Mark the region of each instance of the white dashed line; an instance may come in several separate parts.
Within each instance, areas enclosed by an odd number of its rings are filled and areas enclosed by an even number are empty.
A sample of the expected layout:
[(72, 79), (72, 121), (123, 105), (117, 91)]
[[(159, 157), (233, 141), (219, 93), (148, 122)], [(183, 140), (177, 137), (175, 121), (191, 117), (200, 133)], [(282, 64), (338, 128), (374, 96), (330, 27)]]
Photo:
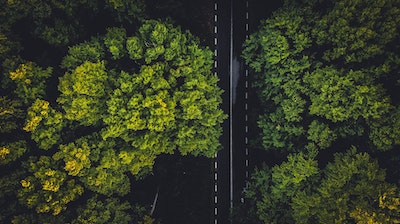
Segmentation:
[(248, 70), (246, 68), (245, 72), (245, 76), (248, 77)]
[(246, 24), (246, 31), (248, 31), (249, 30), (249, 26), (247, 22)]
[(214, 214), (217, 215), (218, 214), (217, 211), (218, 210), (216, 206), (214, 209)]
[(248, 92), (245, 92), (245, 98), (247, 101), (248, 97)]
[(248, 148), (246, 148), (245, 152), (246, 150), (246, 156), (250, 155), (249, 154)]
[(248, 163), (249, 165), (247, 158), (246, 160), (246, 167), (248, 167)]
[[(248, 175), (248, 171), (246, 171), (246, 178), (248, 178), (249, 174)], [(246, 162), (248, 161), (247, 159)]]
[(248, 132), (248, 126), (246, 124), (245, 131), (247, 134)]
[(245, 103), (245, 110), (248, 110), (248, 105), (249, 104)]
[(246, 79), (245, 86), (247, 89), (248, 87), (248, 81)]
[[(214, 224), (216, 224), (218, 223), (217, 214), (217, 208), (218, 198), (217, 194), (218, 190), (218, 182), (217, 184), (218, 176), (217, 170), (218, 168), (218, 163), (216, 159), (214, 162), (214, 181), (215, 179), (214, 186), (214, 190), (215, 194), (214, 199), (215, 208), (214, 212), (215, 216), (214, 220)], [(214, 68), (217, 69), (217, 53), (218, 55), (217, 49), (217, 45), (218, 41), (217, 36), (217, 26), (218, 18), (217, 11), (218, 7), (216, 2), (215, 1), (214, 8), (215, 12), (214, 17), (214, 23), (215, 21), (214, 30), (215, 35), (214, 40), (214, 46), (215, 44), (214, 54), (215, 58), (214, 63)], [(218, 155), (216, 152), (214, 157), (217, 159)], [(216, 75), (214, 76), (218, 76), (216, 69), (214, 73)]]
[(248, 12), (246, 12), (246, 20), (248, 20), (249, 16)]
[(246, 123), (248, 120), (248, 116), (249, 115), (245, 114), (245, 119)]
[(245, 137), (245, 143), (248, 144), (248, 139), (249, 138)]

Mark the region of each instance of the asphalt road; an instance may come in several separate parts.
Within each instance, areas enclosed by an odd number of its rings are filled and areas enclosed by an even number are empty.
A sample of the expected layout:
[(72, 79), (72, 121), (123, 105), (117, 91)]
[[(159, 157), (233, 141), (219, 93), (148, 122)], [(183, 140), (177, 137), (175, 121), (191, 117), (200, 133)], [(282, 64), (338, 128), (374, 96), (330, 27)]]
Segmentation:
[(262, 160), (263, 153), (250, 148), (249, 140), (253, 137), (249, 135), (255, 132), (249, 124), (251, 114), (251, 108), (257, 106), (255, 101), (251, 99), (252, 94), (249, 76), (251, 76), (241, 57), (242, 46), (244, 41), (252, 33), (256, 31), (259, 26), (261, 19), (267, 18), (281, 3), (277, 1), (271, 2), (264, 0), (216, 0), (214, 7), (214, 26), (215, 63), (214, 65), (215, 73), (220, 79), (220, 87), (224, 89), (222, 109), (229, 115), (229, 119), (223, 124), (223, 134), (220, 140), (224, 149), (219, 151), (216, 157), (214, 165), (214, 219), (211, 223), (218, 224), (233, 223), (230, 219), (230, 211), (239, 204), (247, 203), (242, 195), (247, 187), (246, 182), (255, 166)]

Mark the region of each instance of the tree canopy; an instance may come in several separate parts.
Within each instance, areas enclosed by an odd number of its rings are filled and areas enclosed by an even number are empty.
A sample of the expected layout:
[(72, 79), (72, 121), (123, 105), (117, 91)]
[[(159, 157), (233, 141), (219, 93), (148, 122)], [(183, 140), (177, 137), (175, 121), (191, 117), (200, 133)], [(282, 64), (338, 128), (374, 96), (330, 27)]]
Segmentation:
[(106, 0), (102, 1), (80, 1), (72, 2), (55, 0), (49, 1), (34, 0), (30, 1), (7, 1), (0, 3), (0, 57), (1, 61), (0, 118), (0, 164), (5, 172), (1, 174), (0, 189), (1, 223), (155, 223), (149, 212), (149, 206), (139, 204), (133, 184), (150, 174), (157, 158), (162, 154), (173, 154), (201, 156), (212, 158), (221, 147), (219, 140), (222, 130), (221, 125), (226, 116), (220, 108), (222, 91), (218, 86), (219, 79), (212, 73), (213, 57), (212, 51), (201, 44), (199, 39), (186, 30), (182, 29), (169, 19), (151, 20), (145, 12), (145, 1)]
[[(394, 85), (398, 80), (397, 73), (400, 63), (398, 52), (399, 48), (399, 38), (398, 34), (400, 9), (397, 1), (343, 1), (323, 3), (299, 3), (288, 1), (268, 19), (262, 22), (259, 31), (251, 35), (244, 45), (243, 56), (246, 62), (253, 71), (255, 81), (254, 85), (259, 93), (263, 108), (258, 124), (262, 131), (262, 141), (264, 149), (275, 149), (291, 152), (313, 147), (320, 149), (328, 148), (338, 139), (351, 139), (361, 142), (368, 142), (370, 149), (388, 150), (399, 144), (399, 132), (398, 119), (399, 103), (394, 95), (399, 85)], [(392, 124), (385, 122), (389, 116)]]
[(252, 176), (246, 196), (254, 203), (258, 216), (263, 223), (383, 223), (400, 223), (399, 208), (400, 193), (397, 186), (385, 181), (385, 171), (379, 167), (377, 161), (372, 159), (367, 153), (358, 153), (354, 147), (346, 152), (335, 154), (333, 162), (328, 163), (324, 169), (320, 170), (315, 156), (300, 153), (289, 155), (286, 161), (271, 168), (265, 167), (256, 171)]
[[(394, 0), (370, 1), (316, 1), (288, 0), (268, 18), (262, 21), (259, 29), (246, 40), (243, 46), (243, 58), (250, 69), (249, 76), (261, 104), (259, 112), (258, 125), (260, 131), (259, 146), (277, 160), (256, 169), (252, 175), (246, 194), (250, 204), (255, 210), (256, 216), (261, 223), (400, 223), (400, 212), (398, 180), (398, 164), (400, 105), (398, 94), (400, 80), (398, 76), (400, 61), (399, 53), (400, 3)], [(278, 162), (280, 158), (287, 158), (283, 163)]]

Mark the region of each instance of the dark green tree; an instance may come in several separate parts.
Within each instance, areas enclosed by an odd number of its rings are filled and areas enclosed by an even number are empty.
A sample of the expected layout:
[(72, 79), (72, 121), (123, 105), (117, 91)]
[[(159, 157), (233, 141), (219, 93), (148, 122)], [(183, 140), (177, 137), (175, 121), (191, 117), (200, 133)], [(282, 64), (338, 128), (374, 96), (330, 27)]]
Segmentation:
[(337, 153), (333, 162), (327, 164), (325, 168), (320, 170), (314, 157), (306, 156), (301, 153), (287, 156), (289, 160), (271, 168), (265, 167), (260, 170), (256, 170), (251, 179), (249, 188), (246, 195), (251, 202), (255, 204), (258, 218), (265, 223), (394, 223), (398, 223), (400, 219), (399, 213), (400, 207), (400, 193), (397, 186), (386, 182), (384, 170), (379, 168), (377, 161), (372, 159), (367, 153), (357, 153), (355, 147), (345, 153)]
[(264, 148), (291, 152), (311, 148), (323, 149), (328, 148), (335, 142), (350, 138), (354, 143), (367, 142), (370, 149), (387, 150), (400, 143), (398, 121), (399, 105), (395, 97), (398, 85), (388, 83), (398, 80), (397, 73), (400, 63), (398, 52), (399, 44), (400, 4), (396, 0), (375, 1), (359, 1), (341, 0), (322, 3), (318, 1), (297, 1), (286, 1), (285, 5), (262, 23), (259, 30), (244, 43), (243, 57), (252, 70), (254, 77), (254, 84), (259, 94), (263, 107), (258, 123), (262, 131), (261, 137)]

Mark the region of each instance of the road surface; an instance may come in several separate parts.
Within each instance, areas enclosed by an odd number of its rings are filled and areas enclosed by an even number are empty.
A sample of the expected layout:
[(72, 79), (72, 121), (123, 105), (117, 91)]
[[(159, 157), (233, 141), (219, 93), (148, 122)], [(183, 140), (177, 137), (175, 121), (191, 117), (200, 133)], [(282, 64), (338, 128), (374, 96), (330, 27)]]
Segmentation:
[(214, 69), (215, 73), (220, 79), (220, 87), (224, 89), (222, 109), (229, 115), (229, 119), (223, 124), (223, 134), (221, 138), (223, 148), (216, 156), (214, 164), (214, 219), (211, 223), (218, 224), (233, 223), (230, 219), (230, 212), (239, 203), (246, 203), (243, 193), (247, 186), (246, 183), (254, 167), (260, 160), (260, 152), (250, 149), (249, 140), (253, 131), (249, 125), (251, 107), (254, 106), (254, 100), (251, 99), (252, 94), (249, 76), (251, 75), (241, 58), (242, 44), (249, 35), (257, 30), (261, 19), (266, 18), (282, 3), (276, 1), (272, 4), (264, 0), (216, 0), (214, 7), (214, 54), (215, 58)]

